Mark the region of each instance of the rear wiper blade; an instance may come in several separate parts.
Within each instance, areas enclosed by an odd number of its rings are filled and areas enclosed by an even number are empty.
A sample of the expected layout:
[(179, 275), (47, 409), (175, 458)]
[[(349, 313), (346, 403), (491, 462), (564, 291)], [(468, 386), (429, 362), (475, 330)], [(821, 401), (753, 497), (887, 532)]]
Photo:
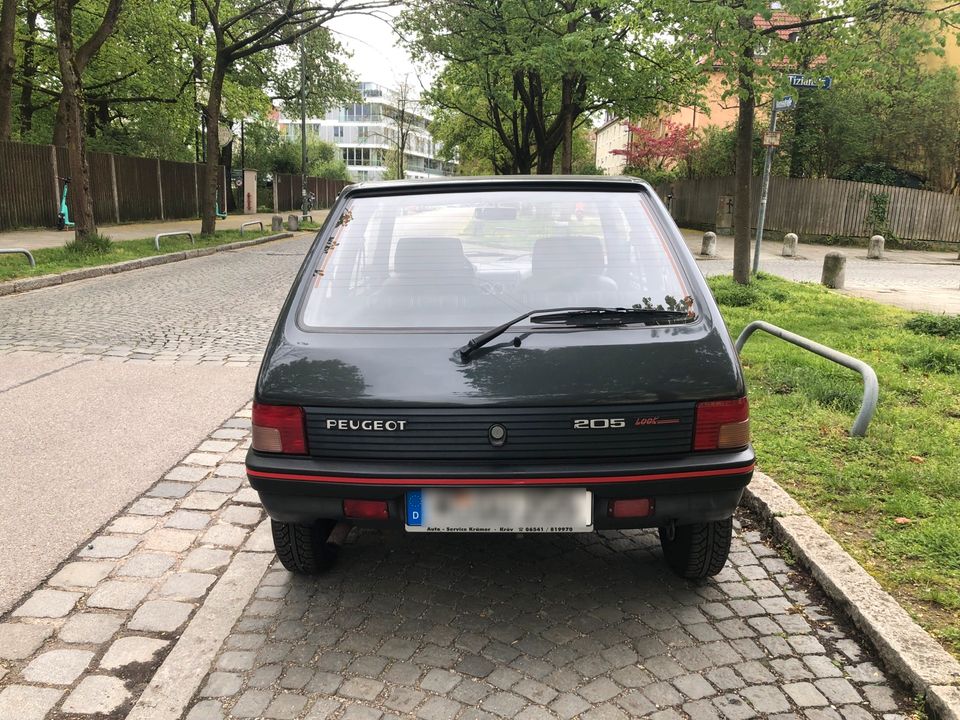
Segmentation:
[(604, 308), (592, 307), (568, 307), (566, 308), (552, 308), (531, 310), (475, 337), (456, 350), (454, 356), (461, 362), (465, 362), (473, 352), (487, 344), (508, 330), (514, 325), (532, 316), (547, 313), (559, 313), (582, 312), (602, 310)]
[(531, 318), (531, 323), (540, 324), (558, 324), (574, 326), (613, 326), (634, 323), (656, 323), (664, 321), (689, 319), (691, 315), (687, 310), (672, 310), (649, 308), (590, 308), (592, 309), (573, 310), (548, 314), (538, 314)]

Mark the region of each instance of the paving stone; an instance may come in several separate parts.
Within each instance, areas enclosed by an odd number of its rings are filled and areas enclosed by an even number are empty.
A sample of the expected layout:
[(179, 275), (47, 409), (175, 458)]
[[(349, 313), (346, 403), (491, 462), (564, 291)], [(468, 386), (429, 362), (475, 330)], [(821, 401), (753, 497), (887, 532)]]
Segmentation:
[(828, 699), (831, 703), (840, 704), (859, 703), (861, 699), (860, 695), (851, 683), (843, 678), (828, 678), (815, 681), (814, 684)]
[(152, 588), (150, 583), (114, 580), (108, 580), (100, 585), (96, 590), (86, 601), (87, 607), (126, 610), (135, 609)]
[(259, 506), (261, 504), (259, 494), (253, 489), (248, 487), (240, 490), (233, 498), (233, 502), (235, 503)]
[(231, 708), (230, 712), (232, 716), (242, 718), (260, 718), (273, 698), (273, 693), (259, 690), (248, 690), (242, 694), (235, 705)]
[(89, 665), (95, 653), (84, 650), (60, 649), (46, 652), (33, 659), (22, 671), (23, 678), (28, 682), (52, 685), (71, 685)]
[(464, 674), (479, 678), (485, 678), (496, 668), (495, 664), (489, 660), (479, 655), (465, 655), (462, 659), (455, 667), (460, 672)]
[(201, 538), (201, 543), (231, 547), (239, 547), (247, 536), (247, 531), (244, 527), (223, 523), (217, 523), (208, 529)]
[(67, 713), (74, 713), (87, 715), (112, 713), (124, 704), (131, 697), (122, 680), (114, 677), (99, 675), (86, 676), (63, 703), (63, 711)]
[(229, 563), (232, 558), (232, 554), (230, 550), (215, 549), (203, 547), (199, 547), (191, 551), (184, 559), (181, 564), (181, 569), (186, 570), (202, 572), (207, 572), (223, 567)]
[(166, 528), (158, 528), (146, 534), (143, 540), (142, 548), (146, 550), (154, 550), (172, 552), (182, 552), (191, 546), (196, 539), (198, 533), (190, 531)]
[(142, 534), (155, 527), (157, 520), (154, 518), (146, 516), (137, 516), (127, 515), (115, 519), (107, 528), (107, 532), (115, 533)]
[(206, 512), (193, 511), (187, 510), (178, 510), (169, 517), (165, 522), (165, 527), (189, 530), (201, 530), (207, 526), (211, 518), (210, 514)]
[(252, 651), (224, 651), (217, 660), (217, 668), (222, 670), (231, 671), (249, 670), (253, 667), (256, 657), (256, 653)]
[(215, 700), (203, 700), (192, 707), (190, 711), (186, 716), (186, 720), (220, 720), (224, 717), (221, 703)]
[(446, 694), (456, 686), (461, 681), (462, 677), (457, 673), (452, 671), (435, 668), (428, 672), (421, 682), (421, 687), (425, 690), (439, 694)]
[[(540, 705), (547, 705), (559, 694), (557, 691), (541, 682), (527, 678), (525, 678), (512, 687), (512, 691)], [(621, 691), (617, 686), (617, 694)]]
[(672, 684), (688, 698), (695, 700), (711, 696), (717, 692), (709, 682), (699, 675), (691, 674), (672, 679)]
[(18, 622), (0, 623), (0, 659), (13, 660), (25, 659), (33, 654), (54, 632), (54, 628), (46, 625), (30, 624)]
[(63, 617), (71, 611), (82, 596), (82, 593), (47, 589), (41, 589), (33, 592), (27, 600), (11, 614), (15, 617), (52, 618)]
[(82, 587), (87, 588), (96, 586), (102, 580), (107, 577), (116, 566), (116, 562), (106, 561), (81, 561), (67, 564), (49, 580), (48, 584), (57, 587)]
[(215, 439), (213, 440), (207, 440), (201, 443), (197, 448), (198, 451), (203, 452), (225, 453), (231, 450), (236, 446), (236, 442), (222, 439)]
[(194, 452), (185, 457), (182, 463), (189, 465), (198, 465), (204, 467), (211, 468), (217, 465), (222, 460), (222, 455), (214, 453)]
[(205, 685), (203, 687), (200, 692), (200, 697), (227, 697), (235, 695), (241, 689), (243, 682), (241, 674), (217, 671), (210, 674)]
[(502, 717), (512, 718), (525, 706), (526, 702), (524, 699), (511, 692), (502, 691), (490, 694), (480, 703), (480, 707), (484, 710), (495, 714)]
[(239, 489), (242, 483), (242, 478), (214, 476), (205, 480), (197, 486), (197, 492), (234, 493)]
[(264, 717), (274, 720), (294, 720), (306, 705), (308, 701), (307, 697), (290, 693), (280, 693), (270, 704), (264, 714)]
[(260, 508), (232, 505), (221, 513), (220, 518), (223, 522), (242, 525), (253, 525), (258, 523), (262, 516)]
[(791, 683), (783, 685), (783, 689), (798, 706), (804, 707), (821, 706), (830, 704), (824, 695), (811, 683), (807, 682), (800, 682), (798, 683)]
[(136, 515), (155, 516), (159, 516), (166, 515), (175, 507), (176, 503), (173, 499), (147, 497), (136, 501), (129, 509), (128, 513)]
[(865, 698), (873, 709), (882, 713), (895, 712), (898, 708), (892, 691), (889, 687), (880, 685), (867, 685), (862, 688)]
[(133, 555), (119, 567), (115, 575), (121, 577), (156, 578), (164, 574), (174, 563), (176, 559), (174, 555), (152, 552), (141, 552)]
[(173, 499), (182, 498), (194, 488), (193, 484), (185, 482), (162, 481), (158, 483), (150, 490), (146, 494), (147, 496)]
[(187, 603), (165, 600), (152, 600), (144, 603), (136, 612), (128, 625), (129, 629), (133, 630), (157, 632), (171, 632), (178, 629), (188, 618), (193, 609), (192, 605)]
[(263, 520), (254, 530), (250, 535), (243, 547), (243, 550), (253, 552), (275, 552), (271, 528), (269, 520)]
[(227, 463), (225, 462), (217, 467), (213, 474), (218, 476), (233, 477), (238, 477), (242, 478), (246, 477), (246, 469), (244, 465), (239, 463)]
[(383, 716), (383, 712), (365, 705), (349, 705), (343, 713), (341, 720), (379, 720)]
[(785, 695), (776, 687), (772, 685), (761, 685), (743, 688), (740, 693), (753, 707), (757, 711), (764, 714), (768, 714), (786, 712), (790, 710), (790, 705)]
[(120, 558), (125, 556), (139, 544), (141, 538), (104, 535), (96, 538), (85, 546), (79, 553), (79, 557), (102, 558)]
[(717, 698), (713, 701), (715, 705), (725, 718), (729, 720), (746, 720), (757, 715), (750, 706), (739, 696), (732, 694), (728, 694)]
[(178, 465), (165, 475), (165, 479), (173, 481), (198, 482), (209, 474), (209, 468), (205, 468), (185, 465)]
[(338, 694), (348, 697), (364, 700), (374, 700), (384, 688), (383, 682), (376, 681), (366, 678), (350, 678), (344, 682), (339, 689)]
[(332, 698), (326, 698), (320, 697), (313, 705), (309, 713), (305, 716), (305, 720), (327, 720), (333, 716), (341, 707), (342, 703)]
[(169, 642), (146, 637), (128, 636), (114, 641), (100, 661), (100, 667), (107, 670), (115, 670), (135, 663), (140, 664), (150, 663), (159, 652), (169, 645)]
[(64, 694), (64, 690), (22, 685), (10, 685), (0, 690), (0, 718), (7, 720), (43, 720), (48, 713)]
[(228, 499), (228, 495), (217, 492), (202, 492), (197, 490), (184, 499), (181, 503), (180, 507), (185, 510), (203, 510), (210, 511), (219, 509)]
[(842, 670), (827, 657), (823, 655), (811, 655), (803, 658), (804, 663), (818, 678), (842, 677)]
[(217, 577), (211, 574), (188, 572), (180, 572), (169, 576), (158, 590), (158, 594), (162, 597), (188, 600), (203, 597), (212, 584), (216, 581)]
[(106, 613), (85, 612), (71, 616), (58, 632), (59, 639), (68, 643), (79, 643), (98, 644), (106, 642), (118, 631), (125, 619), (117, 615)]

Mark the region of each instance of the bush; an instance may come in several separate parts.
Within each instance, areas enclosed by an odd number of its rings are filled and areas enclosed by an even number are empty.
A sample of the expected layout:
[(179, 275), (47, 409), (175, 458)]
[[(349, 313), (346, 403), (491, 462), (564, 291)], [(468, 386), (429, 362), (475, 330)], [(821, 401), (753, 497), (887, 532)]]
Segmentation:
[(112, 242), (109, 238), (98, 233), (94, 233), (82, 239), (76, 238), (67, 242), (64, 247), (67, 251), (78, 255), (103, 254), (110, 252), (112, 248)]
[(952, 316), (944, 314), (938, 315), (923, 313), (910, 318), (905, 324), (906, 328), (919, 334), (931, 335), (943, 337), (953, 337), (960, 338), (960, 316)]

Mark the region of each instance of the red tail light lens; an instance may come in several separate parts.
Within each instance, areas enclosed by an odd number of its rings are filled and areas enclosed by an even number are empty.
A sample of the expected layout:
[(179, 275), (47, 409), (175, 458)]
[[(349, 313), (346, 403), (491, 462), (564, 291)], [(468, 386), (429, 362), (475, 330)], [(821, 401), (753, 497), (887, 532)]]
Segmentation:
[(747, 397), (730, 400), (699, 402), (696, 407), (694, 450), (713, 450), (745, 447), (750, 442), (749, 411)]
[(303, 409), (296, 406), (277, 406), (254, 403), (252, 414), (252, 446), (255, 451), (289, 454), (307, 454), (304, 414)]
[(355, 519), (381, 519), (385, 520), (389, 518), (388, 506), (386, 501), (368, 500), (343, 500), (343, 508), (345, 517)]
[(608, 517), (615, 518), (628, 518), (647, 517), (653, 513), (653, 502), (649, 499), (618, 499), (609, 501), (608, 508)]

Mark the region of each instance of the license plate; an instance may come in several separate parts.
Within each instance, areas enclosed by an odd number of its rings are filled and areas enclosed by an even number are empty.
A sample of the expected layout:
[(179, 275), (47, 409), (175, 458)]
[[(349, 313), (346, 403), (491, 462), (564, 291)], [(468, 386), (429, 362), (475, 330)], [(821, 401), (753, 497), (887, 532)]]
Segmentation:
[(593, 530), (592, 517), (592, 492), (582, 488), (425, 488), (406, 492), (406, 530), (412, 532), (524, 532), (528, 533), (555, 532), (589, 532)]

